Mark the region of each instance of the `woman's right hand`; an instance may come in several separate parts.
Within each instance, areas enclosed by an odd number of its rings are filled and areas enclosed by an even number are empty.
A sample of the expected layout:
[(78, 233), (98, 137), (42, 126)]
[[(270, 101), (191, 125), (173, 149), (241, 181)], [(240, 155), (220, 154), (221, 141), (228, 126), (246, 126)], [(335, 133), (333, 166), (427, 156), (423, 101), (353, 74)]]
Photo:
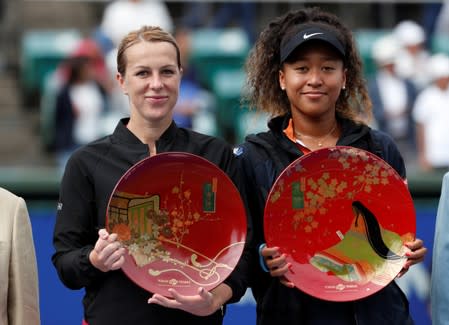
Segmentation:
[(293, 288), (294, 284), (286, 279), (284, 276), (289, 270), (291, 264), (286, 262), (286, 255), (284, 254), (281, 255), (279, 252), (279, 247), (265, 247), (261, 250), (261, 254), (264, 258), (265, 263), (269, 271), (271, 276), (280, 278), (280, 282), (289, 288)]
[(89, 259), (92, 265), (103, 272), (120, 269), (123, 265), (125, 260), (124, 259), (125, 250), (117, 240), (117, 233), (110, 234), (104, 229), (100, 229), (98, 233), (99, 234), (99, 238), (96, 243), (94, 248), (89, 255)]

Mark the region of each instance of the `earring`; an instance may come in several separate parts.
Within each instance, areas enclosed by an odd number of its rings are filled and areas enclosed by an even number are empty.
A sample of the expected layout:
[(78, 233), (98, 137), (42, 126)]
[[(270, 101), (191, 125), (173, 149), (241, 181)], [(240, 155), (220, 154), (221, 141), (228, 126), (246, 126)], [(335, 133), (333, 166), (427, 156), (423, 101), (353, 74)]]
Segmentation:
[(345, 84), (344, 86), (343, 84), (342, 90), (345, 90), (346, 88)]
[(285, 91), (285, 87), (283, 86), (281, 86), (281, 90), (284, 91)]

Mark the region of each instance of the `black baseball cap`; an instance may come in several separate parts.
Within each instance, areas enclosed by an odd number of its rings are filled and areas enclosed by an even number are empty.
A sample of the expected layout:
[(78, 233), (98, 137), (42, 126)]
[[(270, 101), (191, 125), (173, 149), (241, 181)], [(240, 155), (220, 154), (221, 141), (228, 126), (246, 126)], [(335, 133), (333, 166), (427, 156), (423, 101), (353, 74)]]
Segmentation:
[(345, 47), (342, 43), (337, 36), (334, 31), (318, 26), (307, 26), (301, 29), (292, 37), (287, 41), (281, 43), (280, 56), (280, 62), (283, 63), (288, 57), (297, 47), (306, 42), (313, 40), (320, 40), (328, 43), (338, 50), (338, 51), (344, 58), (345, 54)]

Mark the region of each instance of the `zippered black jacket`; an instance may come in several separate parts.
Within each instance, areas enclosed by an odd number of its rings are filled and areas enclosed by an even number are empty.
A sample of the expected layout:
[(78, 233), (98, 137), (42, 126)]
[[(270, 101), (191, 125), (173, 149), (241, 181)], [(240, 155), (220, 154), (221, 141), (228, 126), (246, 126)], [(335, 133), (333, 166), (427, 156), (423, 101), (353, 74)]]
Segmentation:
[[(405, 296), (395, 282), (392, 283), (372, 296), (353, 302), (331, 302), (320, 300), (306, 294), (295, 288), (291, 289), (281, 284), (278, 278), (271, 277), (269, 273), (265, 273), (259, 265), (258, 256), (258, 248), (260, 244), (265, 242), (263, 230), (263, 216), (266, 199), (275, 180), (287, 166), (303, 154), (296, 145), (282, 132), (288, 125), (290, 116), (276, 117), (268, 123), (270, 131), (248, 136), (243, 144), (234, 149), (244, 179), (245, 189), (242, 195), (247, 202), (253, 228), (253, 238), (249, 244), (251, 252), (251, 288), (257, 303), (257, 325), (274, 325), (279, 324), (300, 325), (349, 325), (353, 324), (364, 325), (376, 325), (380, 324), (395, 325), (413, 324), (409, 315), (408, 302)], [(405, 179), (405, 169), (403, 160), (391, 138), (385, 134), (363, 125), (356, 124), (351, 121), (339, 119), (342, 126), (342, 136), (338, 141), (337, 145), (350, 146), (370, 151), (386, 161)]]
[[(161, 324), (222, 324), (223, 315), (221, 310), (210, 316), (198, 317), (176, 309), (168, 309), (155, 304), (146, 304), (151, 294), (133, 283), (121, 270), (103, 273), (90, 264), (88, 257), (98, 238), (98, 229), (104, 228), (107, 205), (111, 194), (121, 176), (132, 166), (139, 161), (149, 156), (149, 148), (125, 127), (128, 121), (121, 120), (112, 135), (103, 138), (79, 149), (73, 154), (68, 163), (62, 180), (53, 242), (56, 251), (51, 258), (62, 282), (71, 289), (85, 288), (85, 295), (83, 301), (85, 318), (90, 325)], [(218, 166), (237, 184), (238, 175), (231, 147), (222, 140), (177, 127), (174, 121), (156, 143), (157, 152), (179, 151), (191, 153), (201, 156)], [(233, 290), (233, 301), (238, 301), (245, 291), (246, 284), (240, 275), (247, 272), (234, 271), (225, 281)], [(245, 263), (243, 257), (237, 269)]]

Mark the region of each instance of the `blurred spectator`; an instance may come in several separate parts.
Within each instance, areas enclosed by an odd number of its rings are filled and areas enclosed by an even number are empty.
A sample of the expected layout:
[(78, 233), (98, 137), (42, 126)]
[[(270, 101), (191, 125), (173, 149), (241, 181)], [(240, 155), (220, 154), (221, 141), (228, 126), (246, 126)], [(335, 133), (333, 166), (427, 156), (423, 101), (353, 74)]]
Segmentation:
[(191, 67), (189, 63), (191, 48), (191, 31), (187, 28), (179, 28), (175, 34), (178, 45), (182, 54), (181, 59), (181, 64), (183, 69), (183, 73), (181, 81), (178, 100), (174, 108), (174, 120), (178, 126), (194, 129), (196, 131), (208, 134), (214, 133), (215, 128), (213, 124), (215, 120), (214, 113), (214, 102), (213, 95), (208, 91), (202, 87), (197, 79), (195, 70)]
[(416, 123), (418, 155), (420, 166), (423, 170), (427, 171), (440, 169), (444, 170), (449, 167), (449, 129), (448, 125), (449, 121), (449, 57), (442, 53), (433, 55), (429, 61), (429, 69), (433, 82), (420, 93), (416, 100), (413, 111), (413, 117)]
[(88, 38), (84, 38), (78, 45), (73, 53), (71, 53), (71, 57), (87, 57), (90, 59), (91, 67), (93, 70), (93, 78), (106, 90), (110, 90), (113, 86), (113, 82), (115, 78), (111, 78), (106, 65), (105, 57), (99, 46), (94, 39)]
[(25, 201), (19, 197), (0, 187), (0, 201), (1, 205), (0, 216), (0, 324), (5, 325), (40, 325), (38, 283), (36, 258), (31, 226)]
[[(96, 41), (91, 38), (84, 38), (79, 42), (70, 54), (68, 58), (82, 57), (86, 57), (90, 59), (93, 76), (98, 83), (102, 85), (106, 89), (110, 89), (113, 84), (108, 71), (104, 55)], [(59, 65), (51, 77), (52, 81), (51, 82), (57, 87), (66, 83), (70, 73), (68, 65), (64, 62)]]
[(404, 157), (405, 163), (411, 163), (415, 158), (416, 151), (415, 146), (414, 122), (412, 118), (412, 111), (417, 92), (412, 82), (399, 76), (396, 72), (396, 59), (399, 49), (396, 39), (391, 35), (387, 35), (376, 41), (373, 46), (372, 51), (372, 55), (377, 67), (375, 75), (368, 80), (368, 89), (373, 105), (373, 113), (375, 120), (376, 127), (392, 136)]
[(422, 14), (421, 23), (425, 33), (427, 35), (426, 46), (429, 50), (431, 48), (432, 44), (431, 45), (432, 38), (434, 34), (438, 28), (438, 18), (442, 12), (443, 4), (435, 2), (422, 3)]
[[(108, 70), (105, 59), (101, 50), (97, 43), (93, 39), (87, 38), (81, 40), (70, 54), (68, 58), (58, 65), (55, 71), (46, 78), (40, 106), (41, 122), (41, 128), (44, 144), (47, 151), (52, 151), (61, 150), (55, 146), (60, 146), (61, 139), (56, 139), (57, 134), (56, 125), (57, 96), (61, 93), (62, 89), (68, 82), (72, 73), (71, 59), (79, 57), (88, 58), (90, 71), (89, 75), (101, 88), (109, 96), (115, 84), (115, 75), (111, 77)], [(102, 122), (99, 128), (104, 135), (108, 130), (107, 125)], [(105, 107), (104, 114), (110, 115), (111, 111), (109, 107), (109, 98)], [(116, 124), (116, 118), (113, 123)]]
[(238, 26), (243, 28), (245, 31), (251, 44), (255, 41), (255, 29), (256, 7), (256, 3), (251, 1), (243, 1), (241, 2), (227, 2), (221, 3), (216, 13), (212, 22), (212, 27), (220, 28), (229, 27), (233, 23)]
[(185, 15), (183, 16), (181, 24), (190, 28), (208, 27), (213, 28), (225, 28), (233, 26), (242, 28), (246, 33), (251, 44), (255, 41), (256, 34), (255, 30), (256, 26), (256, 2), (251, 1), (231, 2), (220, 2), (215, 9), (211, 3), (200, 1), (193, 1), (191, 2), (187, 2), (186, 6), (187, 6)]
[(435, 22), (434, 34), (437, 35), (444, 35), (448, 37), (449, 37), (449, 0), (445, 0), (440, 4), (441, 8)]
[(96, 39), (103, 47), (104, 54), (118, 46), (121, 39), (131, 30), (137, 29), (144, 25), (158, 26), (171, 33), (174, 27), (171, 15), (164, 1), (152, 0), (114, 0), (105, 7), (101, 24), (96, 32)]
[(409, 79), (413, 82), (419, 91), (429, 84), (430, 80), (429, 74), (427, 70), (427, 65), (429, 57), (429, 54), (425, 46), (426, 36), (423, 28), (415, 22), (410, 20), (405, 20), (396, 25), (393, 32), (401, 48), (397, 57), (397, 64), (396, 69), (399, 76)]
[(105, 90), (95, 77), (92, 59), (85, 56), (79, 56), (67, 59), (67, 81), (62, 87), (58, 93), (56, 100), (55, 125), (55, 149), (57, 153), (59, 166), (63, 169), (68, 158), (74, 149), (96, 139), (103, 134), (101, 126), (101, 116), (105, 109), (106, 101), (106, 94)]

